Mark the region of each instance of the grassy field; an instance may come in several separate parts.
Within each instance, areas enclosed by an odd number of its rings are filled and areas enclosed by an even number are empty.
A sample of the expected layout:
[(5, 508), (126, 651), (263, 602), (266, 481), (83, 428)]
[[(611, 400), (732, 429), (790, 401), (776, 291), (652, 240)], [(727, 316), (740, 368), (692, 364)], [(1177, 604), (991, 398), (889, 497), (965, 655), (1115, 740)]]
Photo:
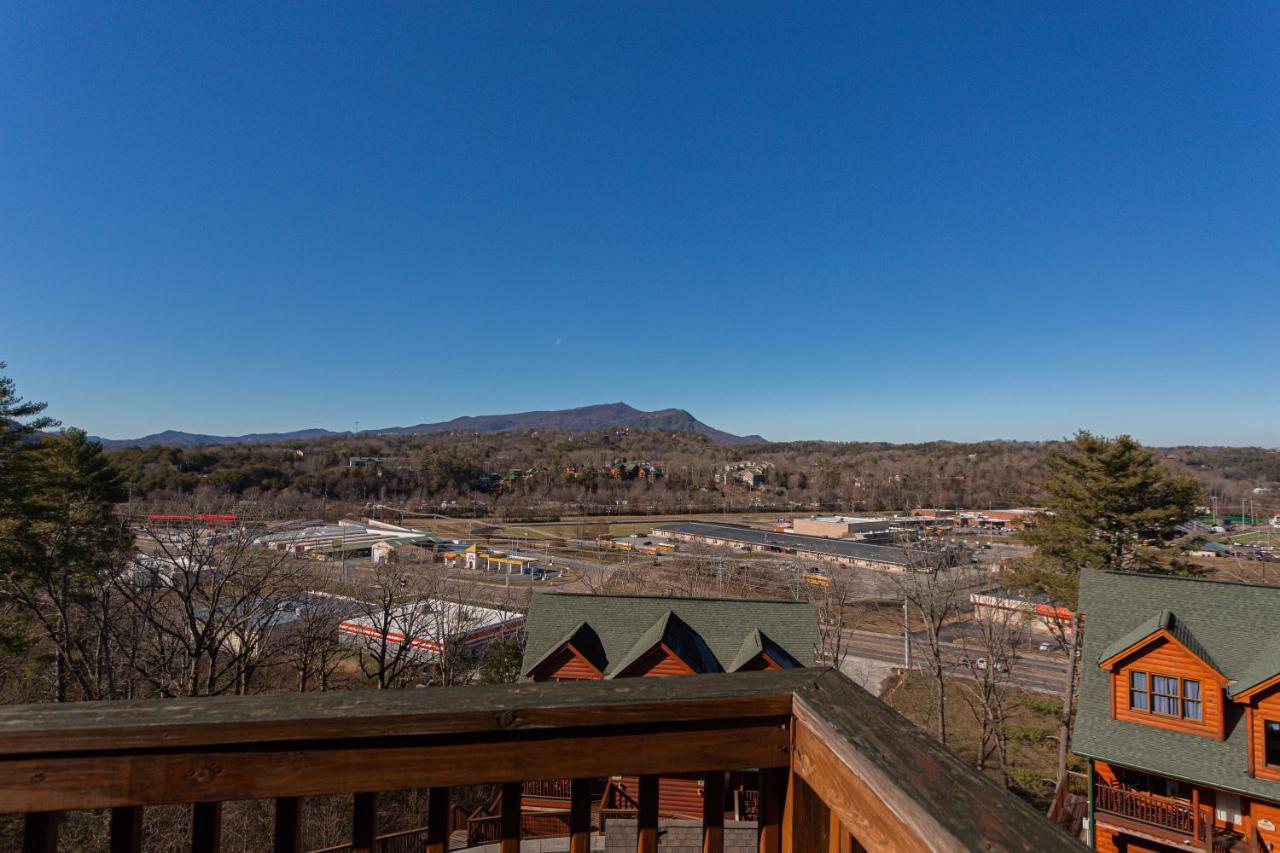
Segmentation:
[[(1056, 772), (1057, 716), (1061, 702), (1054, 697), (1014, 690), (1011, 694), (1009, 721), (1009, 753), (1008, 788), (1037, 807), (1046, 808), (1052, 796)], [(948, 683), (948, 747), (971, 765), (976, 759), (980, 726), (962, 697), (967, 685), (957, 679)], [(928, 683), (920, 674), (913, 674), (886, 698), (887, 703), (920, 726), (932, 731), (934, 726)], [(994, 755), (988, 762), (987, 773), (998, 780), (999, 776)]]

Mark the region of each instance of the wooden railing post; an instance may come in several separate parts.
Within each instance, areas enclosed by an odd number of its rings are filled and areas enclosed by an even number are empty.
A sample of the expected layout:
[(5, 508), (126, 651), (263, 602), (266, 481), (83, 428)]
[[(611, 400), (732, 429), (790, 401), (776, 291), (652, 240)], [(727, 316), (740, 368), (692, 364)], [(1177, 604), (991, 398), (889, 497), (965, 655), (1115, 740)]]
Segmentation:
[(830, 809), (802, 778), (792, 772), (788, 781), (785, 798), (781, 834), (781, 853), (828, 853), (830, 825)]
[(143, 811), (141, 807), (133, 806), (131, 807), (119, 807), (112, 809), (110, 825), (110, 853), (141, 853), (143, 834)]
[(781, 837), (782, 819), (786, 794), (788, 768), (769, 768), (760, 771), (760, 787), (758, 829), (758, 853), (781, 853)]
[(503, 784), (501, 796), (500, 843), (500, 853), (518, 853), (520, 846), (522, 824), (521, 811), (523, 786), (520, 782)]
[(724, 770), (705, 774), (703, 781), (703, 838), (702, 853), (723, 853), (724, 845), (724, 809), (725, 775)]
[(640, 775), (639, 780), (639, 790), (637, 818), (637, 853), (657, 853), (657, 829), (659, 809), (659, 778), (655, 775)]
[(353, 805), (352, 834), (352, 853), (373, 853), (376, 841), (377, 831), (377, 794), (371, 792), (355, 793)]
[(220, 847), (222, 806), (221, 802), (198, 802), (193, 805), (192, 822), (192, 840), (191, 845), (192, 853), (217, 853)]
[(23, 853), (56, 853), (58, 841), (58, 827), (62, 813), (54, 812), (32, 812), (26, 814), (24, 818)]
[(297, 797), (276, 798), (275, 805), (273, 852), (278, 853), (302, 853), (300, 812), (301, 802)]
[(570, 784), (570, 813), (569, 817), (570, 839), (570, 853), (590, 853), (591, 821), (591, 780), (574, 778)]
[(448, 787), (434, 787), (429, 790), (427, 831), (426, 836), (426, 853), (447, 853), (451, 831), (450, 812), (450, 791)]

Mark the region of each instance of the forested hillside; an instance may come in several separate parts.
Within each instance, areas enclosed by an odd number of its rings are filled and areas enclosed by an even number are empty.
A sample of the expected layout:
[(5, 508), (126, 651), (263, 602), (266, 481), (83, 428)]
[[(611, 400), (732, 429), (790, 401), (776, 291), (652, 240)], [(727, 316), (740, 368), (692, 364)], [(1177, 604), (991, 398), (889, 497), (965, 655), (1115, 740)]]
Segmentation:
[[(1037, 503), (1044, 456), (1053, 443), (997, 441), (976, 443), (937, 442), (918, 444), (802, 442), (730, 446), (690, 433), (634, 429), (583, 433), (552, 430), (438, 434), (427, 436), (344, 437), (268, 445), (123, 448), (109, 454), (129, 482), (133, 499), (151, 503), (169, 502), (198, 492), (248, 502), (270, 502), (272, 513), (353, 511), (373, 502), (419, 510), (516, 511), (537, 507), (551, 512), (626, 506), (631, 511), (758, 505), (770, 508), (795, 505), (873, 511), (921, 506), (999, 507)], [(1170, 468), (1192, 471), (1229, 506), (1252, 497), (1260, 514), (1280, 500), (1280, 453), (1258, 448), (1177, 447), (1159, 451)], [(661, 476), (614, 477), (609, 466), (618, 461), (651, 463)], [(763, 482), (755, 488), (717, 476), (731, 466), (758, 468)]]

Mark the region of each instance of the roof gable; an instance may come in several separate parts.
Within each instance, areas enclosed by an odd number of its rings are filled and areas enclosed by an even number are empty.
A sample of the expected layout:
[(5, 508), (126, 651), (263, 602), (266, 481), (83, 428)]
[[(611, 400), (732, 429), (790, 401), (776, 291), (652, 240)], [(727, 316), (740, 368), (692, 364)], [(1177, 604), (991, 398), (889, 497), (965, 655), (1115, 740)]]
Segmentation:
[[(659, 636), (658, 626), (670, 611), (684, 627), (663, 623), (661, 633), (671, 632), (672, 650), (687, 660), (715, 659), (717, 672), (733, 661), (753, 630), (758, 630), (799, 666), (813, 659), (818, 640), (817, 611), (812, 602), (682, 598), (647, 596), (613, 596), (537, 591), (532, 597), (526, 624), (527, 641), (522, 671), (526, 677), (585, 622), (598, 639), (604, 675), (612, 675), (623, 663), (634, 659), (638, 647), (650, 648)], [(696, 635), (706, 649), (687, 648), (690, 638), (682, 633), (686, 629)]]
[(1197, 640), (1188, 627), (1180, 621), (1172, 611), (1166, 609), (1142, 623), (1126, 634), (1112, 642), (1100, 653), (1099, 667), (1111, 669), (1120, 659), (1136, 653), (1156, 640), (1165, 639), (1173, 642), (1204, 663), (1219, 676), (1220, 682), (1225, 686), (1228, 680), (1207, 651)]
[(741, 669), (762, 654), (767, 656), (783, 668), (797, 668), (803, 666), (784, 649), (772, 640), (763, 632), (757, 628), (751, 631), (744, 640), (743, 644), (728, 667), (728, 671), (735, 672)]
[(1232, 687), (1232, 698), (1238, 700), (1247, 700), (1262, 690), (1268, 688), (1280, 678), (1280, 635), (1276, 635), (1268, 642), (1262, 644), (1255, 659), (1239, 675)]
[(525, 667), (526, 674), (530, 674), (547, 662), (560, 650), (568, 647), (595, 669), (602, 676), (606, 665), (604, 650), (599, 638), (594, 629), (585, 621), (579, 623), (557, 642), (548, 646), (545, 653)]
[(702, 638), (685, 622), (671, 610), (667, 610), (635, 643), (622, 660), (612, 667), (608, 678), (614, 678), (625, 674), (629, 668), (656, 647), (664, 646), (696, 673), (712, 673), (724, 671), (720, 663)]

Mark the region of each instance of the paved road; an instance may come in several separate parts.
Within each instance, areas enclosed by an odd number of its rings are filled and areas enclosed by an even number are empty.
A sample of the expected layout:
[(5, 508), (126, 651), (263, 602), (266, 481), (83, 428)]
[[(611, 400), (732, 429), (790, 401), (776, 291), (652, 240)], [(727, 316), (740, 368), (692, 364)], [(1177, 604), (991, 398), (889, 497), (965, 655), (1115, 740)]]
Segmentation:
[[(1066, 660), (1048, 655), (1028, 654), (1016, 656), (1011, 669), (1011, 681), (1019, 687), (1040, 692), (1059, 694), (1066, 675)], [(865, 631), (846, 631), (845, 635), (850, 653), (862, 657), (901, 665), (903, 660), (903, 641), (901, 635), (888, 635)], [(957, 643), (943, 643), (944, 655), (952, 672), (961, 675), (969, 675), (969, 670), (958, 663), (963, 657), (981, 657), (981, 652)], [(921, 640), (913, 638), (912, 647), (916, 665), (923, 650)]]

